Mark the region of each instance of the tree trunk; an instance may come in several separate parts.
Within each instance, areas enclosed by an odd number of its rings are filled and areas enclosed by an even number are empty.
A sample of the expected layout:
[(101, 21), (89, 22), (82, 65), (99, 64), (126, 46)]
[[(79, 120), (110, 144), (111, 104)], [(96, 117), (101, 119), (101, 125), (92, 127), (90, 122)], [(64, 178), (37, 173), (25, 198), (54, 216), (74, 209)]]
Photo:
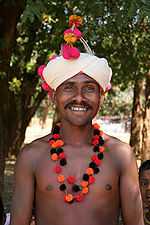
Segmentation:
[(146, 78), (145, 93), (145, 104), (143, 120), (144, 121), (143, 125), (142, 136), (143, 137), (142, 142), (142, 161), (147, 160), (149, 160), (150, 158), (150, 72), (146, 74)]
[[(25, 1), (16, 0), (9, 3), (3, 0), (1, 4), (0, 2), (0, 97), (0, 150), (0, 195), (4, 187), (3, 186), (4, 173), (5, 163), (5, 159), (7, 155), (9, 147), (8, 146), (9, 137), (8, 120), (8, 108), (9, 107), (8, 100), (9, 102), (8, 95), (9, 94), (8, 87), (8, 79), (9, 67), (12, 49), (13, 43), (15, 40), (16, 30), (16, 26), (18, 19), (22, 13), (25, 6)], [(9, 114), (11, 113), (10, 111)]]
[(137, 158), (139, 158), (141, 154), (142, 142), (142, 133), (143, 123), (142, 106), (142, 101), (141, 97), (143, 93), (143, 89), (144, 81), (142, 80), (137, 80), (139, 81), (135, 81), (134, 90), (133, 105), (132, 112), (131, 127), (131, 131), (130, 144), (132, 147), (135, 154)]

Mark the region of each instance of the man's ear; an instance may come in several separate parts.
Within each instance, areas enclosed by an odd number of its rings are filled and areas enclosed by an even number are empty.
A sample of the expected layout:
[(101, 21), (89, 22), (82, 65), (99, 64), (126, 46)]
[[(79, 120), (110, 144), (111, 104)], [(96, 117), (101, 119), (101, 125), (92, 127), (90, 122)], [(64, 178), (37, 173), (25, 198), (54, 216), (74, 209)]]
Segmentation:
[(56, 93), (54, 89), (52, 92), (51, 99), (53, 104), (56, 104)]
[(101, 107), (103, 103), (105, 98), (105, 94), (102, 94), (100, 97), (100, 107)]

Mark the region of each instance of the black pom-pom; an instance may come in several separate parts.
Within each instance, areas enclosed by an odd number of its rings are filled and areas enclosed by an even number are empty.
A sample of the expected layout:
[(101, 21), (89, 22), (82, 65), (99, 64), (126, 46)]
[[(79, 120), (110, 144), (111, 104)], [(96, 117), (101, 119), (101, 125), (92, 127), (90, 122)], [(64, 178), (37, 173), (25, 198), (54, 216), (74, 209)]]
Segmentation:
[(89, 165), (89, 167), (94, 169), (95, 168), (98, 166), (93, 162), (92, 161)]
[(100, 133), (101, 132), (97, 129), (94, 129), (93, 134), (95, 135), (99, 135)]
[(57, 148), (56, 151), (58, 154), (62, 153), (63, 151), (63, 149), (61, 148)]
[(74, 200), (75, 199), (71, 199), (73, 200), (66, 203), (72, 204), (74, 201)]
[(50, 151), (51, 155), (52, 154), (56, 153), (56, 149), (54, 148), (53, 147)]
[(95, 168), (94, 169), (94, 174), (95, 174), (99, 173), (100, 169), (97, 167)]
[(80, 191), (80, 186), (76, 184), (75, 183), (72, 187), (72, 191), (76, 192)]
[(65, 166), (67, 163), (66, 159), (64, 158), (62, 159), (60, 159), (60, 164), (61, 166)]
[(62, 191), (66, 190), (66, 185), (65, 184), (61, 184), (59, 187), (60, 190)]
[(99, 143), (101, 146), (104, 145), (104, 141), (103, 137), (100, 136), (99, 139)]
[(84, 181), (88, 181), (89, 179), (89, 175), (87, 174), (83, 174), (83, 179)]
[(97, 155), (100, 160), (102, 160), (104, 157), (103, 153), (98, 153)]
[(99, 146), (94, 146), (93, 151), (95, 152), (99, 152)]
[(50, 141), (54, 141), (55, 139), (54, 138), (50, 138), (49, 141), (50, 143)]
[(60, 128), (57, 124), (53, 129), (53, 133), (52, 131), (53, 134), (58, 134), (60, 130)]

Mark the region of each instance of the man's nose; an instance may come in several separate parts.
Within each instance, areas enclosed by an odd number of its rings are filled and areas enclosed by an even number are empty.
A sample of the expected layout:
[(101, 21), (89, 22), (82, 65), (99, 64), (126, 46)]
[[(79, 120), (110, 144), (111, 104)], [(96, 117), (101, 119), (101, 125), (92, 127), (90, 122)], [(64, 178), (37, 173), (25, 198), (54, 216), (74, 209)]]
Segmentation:
[(75, 99), (77, 103), (81, 103), (83, 101), (84, 97), (83, 90), (81, 88), (77, 88), (76, 92), (74, 96), (74, 100)]

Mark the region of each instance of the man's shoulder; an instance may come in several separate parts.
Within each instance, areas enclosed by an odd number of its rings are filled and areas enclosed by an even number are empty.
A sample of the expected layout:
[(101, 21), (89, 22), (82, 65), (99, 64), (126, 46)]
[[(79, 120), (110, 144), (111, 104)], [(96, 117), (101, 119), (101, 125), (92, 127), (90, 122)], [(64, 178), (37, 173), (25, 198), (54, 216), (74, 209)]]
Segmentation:
[(117, 153), (118, 151), (124, 154), (126, 154), (130, 152), (131, 152), (131, 148), (129, 144), (124, 142), (117, 138), (109, 135), (107, 135), (106, 142), (107, 147), (111, 149), (110, 150), (114, 153), (113, 154), (116, 152)]
[(50, 135), (50, 134), (46, 135), (46, 136), (36, 139), (29, 143), (24, 145), (24, 147), (20, 150), (23, 151), (30, 151), (28, 150), (32, 151), (31, 150), (33, 151), (38, 149), (38, 150), (42, 149), (40, 147), (42, 146), (43, 148), (43, 144), (45, 146), (48, 142)]
[(131, 146), (129, 144), (122, 141), (115, 137), (109, 136), (108, 135), (108, 140), (106, 142), (106, 146), (108, 147), (110, 154), (110, 155), (115, 162), (116, 163), (119, 165), (119, 168), (124, 168), (132, 162), (133, 159), (134, 161), (134, 156)]
[(48, 143), (48, 142), (50, 135), (46, 135), (46, 136), (39, 138), (35, 140), (30, 143), (24, 145), (24, 146), (20, 151), (19, 155), (18, 156), (18, 160), (29, 160), (27, 161), (31, 162), (38, 159), (38, 158), (42, 156), (41, 155), (45, 153), (45, 151), (47, 151), (49, 146)]

